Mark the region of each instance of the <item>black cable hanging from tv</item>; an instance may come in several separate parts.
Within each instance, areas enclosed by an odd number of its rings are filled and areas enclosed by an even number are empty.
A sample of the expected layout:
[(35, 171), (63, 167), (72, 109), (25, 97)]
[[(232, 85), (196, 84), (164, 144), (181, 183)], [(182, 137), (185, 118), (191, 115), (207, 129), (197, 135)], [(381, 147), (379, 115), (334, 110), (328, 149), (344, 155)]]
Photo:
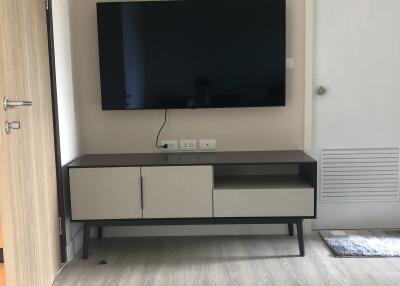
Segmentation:
[(167, 149), (168, 147), (168, 145), (167, 144), (161, 145), (159, 145), (159, 138), (161, 134), (161, 133), (165, 127), (167, 122), (167, 117), (168, 109), (165, 109), (164, 116), (164, 120), (163, 124), (159, 130), (157, 135), (156, 142), (156, 148), (160, 149), (162, 148)]

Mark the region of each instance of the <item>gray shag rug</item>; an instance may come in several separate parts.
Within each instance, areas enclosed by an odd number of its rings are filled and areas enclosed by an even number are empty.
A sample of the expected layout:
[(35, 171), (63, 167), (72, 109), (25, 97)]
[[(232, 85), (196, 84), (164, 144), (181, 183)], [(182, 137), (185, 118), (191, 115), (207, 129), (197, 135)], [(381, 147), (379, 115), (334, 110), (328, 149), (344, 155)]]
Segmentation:
[(331, 230), (327, 231), (319, 231), (322, 238), (337, 257), (400, 257), (400, 230), (344, 230)]

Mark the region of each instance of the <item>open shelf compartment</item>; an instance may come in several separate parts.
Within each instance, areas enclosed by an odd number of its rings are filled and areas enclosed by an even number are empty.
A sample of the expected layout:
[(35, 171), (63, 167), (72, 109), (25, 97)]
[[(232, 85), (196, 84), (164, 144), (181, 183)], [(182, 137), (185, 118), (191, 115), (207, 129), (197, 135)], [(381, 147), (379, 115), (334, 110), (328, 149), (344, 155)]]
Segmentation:
[(303, 178), (298, 175), (236, 175), (230, 176), (226, 175), (214, 176), (214, 190), (216, 191), (222, 189), (277, 189), (314, 189)]

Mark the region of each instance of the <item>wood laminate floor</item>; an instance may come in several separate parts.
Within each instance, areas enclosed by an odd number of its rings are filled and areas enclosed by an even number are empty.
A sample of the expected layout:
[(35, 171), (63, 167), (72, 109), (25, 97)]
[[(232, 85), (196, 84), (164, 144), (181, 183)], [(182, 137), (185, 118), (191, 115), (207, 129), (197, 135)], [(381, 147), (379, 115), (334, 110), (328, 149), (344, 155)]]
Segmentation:
[[(331, 285), (347, 285), (351, 286), (384, 285), (392, 286), (400, 285), (400, 258), (334, 258), (325, 245), (317, 235), (313, 235), (306, 238), (306, 258), (297, 257), (298, 251), (296, 238), (276, 236), (232, 237), (195, 237), (161, 238), (105, 239), (101, 241), (93, 240), (89, 261), (85, 261), (80, 258), (76, 258), (63, 269), (55, 281), (54, 286), (133, 286), (137, 285), (156, 286), (206, 286), (211, 285), (220, 286), (275, 285), (279, 286), (294, 285), (314, 285), (318, 286)], [(98, 264), (102, 260), (106, 260), (108, 264), (104, 265)]]

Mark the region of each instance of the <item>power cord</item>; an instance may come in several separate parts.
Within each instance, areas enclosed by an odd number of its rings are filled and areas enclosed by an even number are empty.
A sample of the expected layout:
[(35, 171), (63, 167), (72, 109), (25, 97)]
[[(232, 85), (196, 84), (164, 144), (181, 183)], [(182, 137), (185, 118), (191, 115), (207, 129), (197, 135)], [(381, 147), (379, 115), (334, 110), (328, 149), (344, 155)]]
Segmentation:
[(166, 144), (160, 146), (159, 143), (159, 139), (160, 135), (167, 123), (167, 117), (168, 109), (165, 109), (164, 117), (164, 121), (163, 124), (159, 130), (157, 135), (156, 142), (156, 148), (160, 149), (164, 148), (162, 149), (167, 149), (168, 147), (168, 145)]

